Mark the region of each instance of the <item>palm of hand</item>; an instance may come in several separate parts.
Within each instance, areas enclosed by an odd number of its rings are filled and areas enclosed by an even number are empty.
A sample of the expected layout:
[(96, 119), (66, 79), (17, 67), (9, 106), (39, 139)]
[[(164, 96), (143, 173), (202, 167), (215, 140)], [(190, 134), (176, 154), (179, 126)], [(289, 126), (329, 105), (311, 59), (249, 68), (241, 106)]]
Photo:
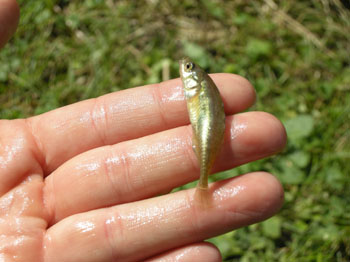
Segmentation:
[[(200, 242), (205, 239), (267, 218), (280, 208), (283, 197), (283, 192), (277, 180), (268, 173), (257, 172), (215, 183), (210, 188), (214, 205), (208, 210), (203, 210), (193, 203), (193, 189), (157, 197), (156, 196), (197, 178), (198, 166), (191, 148), (191, 129), (188, 125), (187, 113), (180, 82), (176, 79), (157, 85), (141, 87), (107, 95), (97, 99), (82, 102), (38, 116), (24, 120), (0, 120), (0, 227), (1, 237), (0, 256), (3, 260), (26, 261), (136, 261), (155, 256), (151, 259), (173, 259), (181, 254), (184, 261), (202, 257), (213, 261), (220, 260), (219, 252), (211, 245)], [(250, 106), (255, 100), (254, 91), (248, 82), (240, 77), (227, 74), (217, 74), (212, 77), (217, 83), (224, 98), (227, 121), (225, 144), (216, 164), (216, 170), (223, 170), (270, 155), (280, 150), (285, 145), (285, 132), (279, 121), (270, 115), (262, 112), (254, 112), (232, 115)], [(2, 43), (9, 37), (2, 35)]]

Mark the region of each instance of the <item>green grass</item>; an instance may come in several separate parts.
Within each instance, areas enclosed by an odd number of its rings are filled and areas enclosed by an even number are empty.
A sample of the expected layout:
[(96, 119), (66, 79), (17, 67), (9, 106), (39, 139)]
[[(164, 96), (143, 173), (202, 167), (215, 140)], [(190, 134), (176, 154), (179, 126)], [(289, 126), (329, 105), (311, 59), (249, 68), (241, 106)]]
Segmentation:
[(272, 113), (285, 123), (289, 137), (288, 145), (284, 152), (274, 157), (256, 162), (216, 175), (214, 180), (255, 170), (264, 170), (274, 173), (282, 182), (285, 189), (285, 203), (280, 213), (267, 221), (234, 231), (211, 240), (218, 245), (226, 261), (350, 261), (350, 164), (350, 107), (350, 11), (336, 0), (286, 1), (274, 2), (270, 0), (249, 2), (245, 1), (203, 0), (199, 1), (138, 1), (102, 1), (98, 0), (70, 1), (63, 0), (29, 1), (22, 0), (20, 26), (14, 38), (0, 53), (0, 117), (10, 119), (38, 114), (71, 103), (117, 90), (178, 77), (178, 58), (190, 54), (192, 58), (210, 72), (226, 72), (239, 74), (249, 79), (257, 90), (258, 101), (254, 108)]

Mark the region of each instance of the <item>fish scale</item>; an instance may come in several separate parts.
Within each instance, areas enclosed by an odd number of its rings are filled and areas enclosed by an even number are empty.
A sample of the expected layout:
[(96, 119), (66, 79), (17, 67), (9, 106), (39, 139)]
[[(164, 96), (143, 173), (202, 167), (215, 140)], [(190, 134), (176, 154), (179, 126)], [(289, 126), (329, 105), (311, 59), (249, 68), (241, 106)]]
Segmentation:
[(188, 58), (184, 58), (179, 62), (180, 66), (180, 74), (182, 81), (190, 120), (193, 132), (193, 137), (192, 141), (195, 153), (199, 163), (200, 169), (200, 177), (197, 188), (205, 191), (208, 187), (208, 178), (215, 160), (221, 149), (224, 137), (225, 127), (225, 117), (224, 106), (218, 89), (210, 77), (197, 65)]

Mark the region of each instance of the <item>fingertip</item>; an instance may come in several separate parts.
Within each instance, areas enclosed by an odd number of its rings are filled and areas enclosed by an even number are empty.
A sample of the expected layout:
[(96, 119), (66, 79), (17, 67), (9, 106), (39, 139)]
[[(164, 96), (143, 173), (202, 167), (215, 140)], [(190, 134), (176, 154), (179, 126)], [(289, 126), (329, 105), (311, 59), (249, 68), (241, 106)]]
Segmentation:
[(14, 0), (0, 0), (0, 48), (2, 48), (15, 32), (18, 25), (20, 13), (20, 9), (18, 3)]
[[(267, 137), (266, 141), (269, 141), (270, 152), (272, 152), (276, 153), (280, 151), (286, 146), (287, 140), (287, 134), (285, 128), (280, 120), (273, 115), (269, 113), (265, 112), (254, 112), (256, 118), (259, 118), (261, 124), (263, 122), (265, 127), (268, 127), (267, 132), (265, 132)], [(256, 127), (256, 131), (258, 131), (263, 132), (260, 127)]]
[(256, 102), (256, 91), (252, 84), (251, 85), (250, 81), (240, 75), (230, 74), (234, 81), (236, 81), (243, 89), (242, 88), (242, 93), (241, 95), (245, 97), (251, 106), (252, 105)]
[(192, 260), (186, 260), (189, 261), (193, 261), (194, 258), (201, 258), (200, 261), (205, 261), (220, 262), (222, 261), (222, 257), (220, 252), (218, 248), (213, 244), (208, 242), (201, 242), (203, 243), (195, 244), (194, 248), (193, 246), (193, 251), (194, 257), (193, 255)]
[[(204, 242), (200, 244), (202, 247), (203, 252), (204, 250), (203, 256), (204, 260), (206, 257), (209, 258), (208, 261), (218, 261), (218, 262), (222, 261), (222, 257), (220, 252), (218, 248), (213, 244), (208, 242)], [(199, 251), (201, 251), (200, 249)], [(203, 259), (202, 261), (204, 261)]]
[(262, 157), (272, 155), (281, 151), (285, 147), (287, 139), (286, 131), (281, 121), (271, 114), (264, 112), (259, 112), (256, 111), (252, 112), (247, 112), (233, 116), (232, 121), (231, 128), (229, 133), (231, 141), (231, 145), (230, 146), (235, 148), (235, 151), (240, 151), (239, 158), (245, 159), (253, 153), (256, 156)]
[(226, 210), (229, 223), (234, 224), (233, 228), (236, 228), (262, 221), (276, 214), (283, 204), (284, 196), (283, 188), (281, 184), (272, 174), (265, 172), (253, 172), (233, 178), (217, 182), (212, 187), (214, 201), (217, 206)]
[(260, 219), (262, 220), (270, 217), (279, 211), (283, 204), (284, 200), (284, 192), (283, 187), (279, 180), (273, 175), (267, 172), (263, 172), (259, 171), (261, 172), (256, 172), (248, 174), (250, 180), (251, 178), (251, 183), (255, 185), (255, 192), (257, 192), (260, 204), (258, 209), (261, 215)]
[(166, 262), (175, 261), (179, 262), (202, 261), (218, 262), (222, 261), (222, 257), (219, 250), (214, 244), (206, 242), (200, 242), (202, 243), (197, 243), (172, 250), (157, 256), (144, 261), (151, 262)]
[(225, 73), (212, 74), (211, 76), (217, 85), (220, 90), (221, 95), (224, 102), (225, 110), (226, 114), (232, 114), (243, 111), (250, 107), (255, 103), (256, 99), (256, 93), (254, 88), (250, 82), (245, 78), (241, 76), (233, 74)]

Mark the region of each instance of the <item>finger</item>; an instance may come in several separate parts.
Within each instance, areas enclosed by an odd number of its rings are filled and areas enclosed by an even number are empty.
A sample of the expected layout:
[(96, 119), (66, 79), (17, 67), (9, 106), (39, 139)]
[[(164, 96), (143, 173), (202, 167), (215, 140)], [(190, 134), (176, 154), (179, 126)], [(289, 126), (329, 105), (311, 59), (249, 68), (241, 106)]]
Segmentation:
[[(157, 132), (189, 123), (186, 106), (180, 81), (176, 79), (161, 83), (122, 91), (74, 104), (30, 119), (30, 127), (45, 157), (46, 163), (45, 172), (49, 173), (65, 161), (78, 154), (87, 150), (105, 145), (114, 144), (118, 142), (148, 135)], [(216, 74), (212, 77), (218, 85), (224, 99), (227, 113), (231, 114), (249, 108), (255, 99), (255, 93), (249, 82), (241, 77), (230, 74)]]
[(28, 133), (24, 119), (17, 119), (15, 120), (0, 120), (0, 196), (8, 192), (16, 186), (27, 179), (33, 174), (36, 174), (42, 176), (42, 170), (40, 164), (40, 152), (38, 152), (36, 145), (33, 141), (32, 136)]
[[(44, 195), (48, 207), (51, 211), (53, 224), (65, 217), (76, 213), (118, 204), (139, 200), (157, 195), (194, 180), (198, 179), (199, 171), (199, 165), (192, 148), (191, 139), (192, 135), (190, 125), (162, 132), (136, 140), (132, 140), (112, 146), (99, 148), (80, 155), (66, 163), (46, 178)], [(226, 136), (222, 151), (217, 160), (213, 172), (232, 168), (239, 165), (274, 154), (282, 149), (286, 142), (286, 134), (281, 122), (271, 115), (263, 112), (249, 112), (227, 117), (226, 126)], [(75, 189), (67, 192), (67, 188)], [(93, 193), (87, 193), (93, 188)]]
[(213, 244), (205, 242), (201, 242), (203, 243), (198, 243), (189, 245), (172, 250), (164, 253), (155, 257), (150, 258), (145, 260), (145, 262), (190, 262), (196, 261), (211, 262), (221, 262), (222, 260), (221, 255), (218, 249)]
[(16, 1), (14, 0), (0, 0), (0, 48), (2, 48), (11, 37), (14, 33), (17, 27), (19, 18), (19, 7)]
[(137, 202), (81, 213), (67, 218), (49, 228), (44, 238), (45, 253), (44, 261), (83, 261), (87, 262), (98, 261), (138, 261), (167, 250), (197, 242), (232, 230), (247, 225), (261, 221), (273, 215), (281, 207), (283, 200), (283, 190), (280, 183), (272, 175), (262, 172), (256, 172), (214, 183), (210, 186), (209, 193), (211, 197), (211, 205), (207, 208), (198, 205), (194, 200), (194, 189), (187, 190)]

